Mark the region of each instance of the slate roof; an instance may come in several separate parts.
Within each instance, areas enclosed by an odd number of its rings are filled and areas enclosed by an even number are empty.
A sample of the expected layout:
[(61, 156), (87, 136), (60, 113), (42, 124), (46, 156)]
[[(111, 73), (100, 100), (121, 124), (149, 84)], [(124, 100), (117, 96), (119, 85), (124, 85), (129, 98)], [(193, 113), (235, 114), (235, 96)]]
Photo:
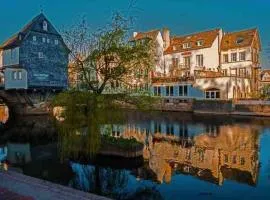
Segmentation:
[[(201, 32), (196, 33), (183, 36), (179, 36), (171, 37), (171, 40), (170, 45), (164, 52), (164, 54), (169, 54), (174, 53), (187, 51), (211, 47), (213, 43), (217, 37), (219, 33), (220, 29), (215, 29), (213, 30), (212, 30)], [(188, 43), (190, 44), (190, 48), (183, 48), (183, 44), (186, 44), (184, 43)], [(198, 41), (202, 41), (202, 45), (200, 46), (196, 45)]]
[[(48, 20), (43, 13), (41, 13), (35, 17), (27, 24), (17, 33), (0, 45), (0, 49), (8, 49), (20, 46), (24, 38), (30, 30), (31, 31), (35, 31), (35, 29), (36, 23), (37, 23), (42, 20), (42, 21), (45, 20), (48, 22)], [(43, 31), (41, 28), (38, 32), (49, 34), (54, 34), (51, 32)], [(55, 29), (52, 25), (51, 25), (55, 35), (60, 35)], [(68, 49), (67, 46), (66, 48)]]

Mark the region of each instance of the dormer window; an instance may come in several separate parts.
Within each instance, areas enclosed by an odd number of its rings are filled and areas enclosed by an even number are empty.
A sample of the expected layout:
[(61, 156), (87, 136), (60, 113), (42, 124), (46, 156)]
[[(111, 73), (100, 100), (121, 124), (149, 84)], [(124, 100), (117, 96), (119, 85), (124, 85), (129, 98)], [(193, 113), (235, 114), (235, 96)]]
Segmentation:
[(241, 44), (244, 40), (244, 38), (242, 37), (238, 37), (236, 41), (237, 44)]
[(196, 42), (197, 46), (203, 46), (203, 40), (199, 40)]
[(186, 49), (191, 47), (191, 44), (189, 43), (184, 43), (183, 45), (183, 49)]
[(44, 31), (48, 31), (48, 25), (46, 21), (43, 21), (43, 29)]

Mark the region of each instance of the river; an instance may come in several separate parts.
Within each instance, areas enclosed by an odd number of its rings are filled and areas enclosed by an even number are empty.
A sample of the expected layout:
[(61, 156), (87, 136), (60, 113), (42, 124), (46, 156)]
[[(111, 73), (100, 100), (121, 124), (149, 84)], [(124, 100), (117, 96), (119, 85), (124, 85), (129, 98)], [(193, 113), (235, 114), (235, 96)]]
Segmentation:
[[(144, 112), (125, 111), (122, 118), (101, 125), (101, 133), (109, 134), (115, 137), (121, 137), (128, 138), (133, 137), (144, 144), (143, 157), (135, 159), (122, 159), (114, 157), (105, 157), (99, 156), (89, 159), (85, 156), (69, 157), (69, 154), (63, 154), (61, 147), (67, 140), (57, 134), (53, 127), (54, 121), (46, 116), (34, 117), (25, 117), (16, 121), (6, 130), (1, 133), (0, 140), (0, 159), (7, 162), (10, 170), (15, 170), (27, 175), (47, 180), (81, 190), (106, 196), (116, 199), (228, 199), (270, 199), (270, 119), (266, 118), (194, 115), (185, 113), (169, 112), (148, 113)], [(68, 144), (66, 148), (75, 148), (84, 145), (87, 149), (87, 144), (71, 140), (72, 145)]]

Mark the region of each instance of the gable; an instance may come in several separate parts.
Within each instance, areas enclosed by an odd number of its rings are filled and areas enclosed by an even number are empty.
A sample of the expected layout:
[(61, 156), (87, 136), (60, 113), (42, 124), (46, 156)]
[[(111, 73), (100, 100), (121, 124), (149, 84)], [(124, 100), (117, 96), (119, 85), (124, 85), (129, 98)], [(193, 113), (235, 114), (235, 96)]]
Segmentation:
[[(179, 36), (171, 38), (171, 42), (169, 47), (166, 49), (164, 53), (167, 54), (194, 50), (206, 48), (210, 48), (218, 36), (220, 31), (220, 29), (213, 29), (215, 30), (206, 31), (192, 34), (184, 36)], [(184, 43), (185, 44), (189, 44), (191, 46), (188, 48), (183, 48)], [(200, 46), (197, 45), (198, 40), (202, 42)]]
[[(34, 18), (25, 26), (16, 34), (4, 42), (0, 47), (0, 49), (8, 49), (16, 47), (20, 45), (25, 37), (27, 37), (27, 36), (30, 31), (43, 33), (56, 35), (60, 37), (62, 37), (61, 36), (50, 22), (45, 16), (43, 13), (40, 14)], [(44, 20), (47, 24), (47, 31), (43, 30), (43, 24)]]
[(226, 33), (223, 37), (221, 43), (221, 50), (226, 51), (230, 49), (235, 49), (239, 48), (248, 47), (252, 46), (253, 42), (256, 37), (258, 38), (258, 34), (257, 29), (247, 29), (249, 30), (244, 30), (236, 32)]

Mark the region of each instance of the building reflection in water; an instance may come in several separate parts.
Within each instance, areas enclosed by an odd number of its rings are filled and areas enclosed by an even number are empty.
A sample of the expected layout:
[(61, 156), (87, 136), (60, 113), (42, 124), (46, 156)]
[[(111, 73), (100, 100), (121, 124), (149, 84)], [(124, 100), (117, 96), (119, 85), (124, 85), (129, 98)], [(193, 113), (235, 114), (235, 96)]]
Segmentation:
[(138, 124), (134, 123), (128, 123), (125, 125), (104, 125), (102, 132), (109, 134), (115, 137), (135, 138), (145, 144), (144, 151), (144, 158), (147, 162), (146, 166), (133, 171), (134, 175), (139, 179), (151, 179), (161, 183), (165, 182), (170, 184), (173, 174), (181, 174), (190, 175), (206, 181), (221, 185), (227, 180), (232, 180), (250, 185), (256, 185), (258, 175), (259, 161), (258, 155), (259, 141), (259, 131), (254, 127), (241, 124), (216, 126), (214, 125), (195, 125), (182, 122), (175, 123), (151, 121), (149, 124), (143, 123)]
[(0, 125), (3, 124), (5, 124), (7, 121), (9, 117), (9, 114), (8, 107), (3, 104), (0, 103)]

